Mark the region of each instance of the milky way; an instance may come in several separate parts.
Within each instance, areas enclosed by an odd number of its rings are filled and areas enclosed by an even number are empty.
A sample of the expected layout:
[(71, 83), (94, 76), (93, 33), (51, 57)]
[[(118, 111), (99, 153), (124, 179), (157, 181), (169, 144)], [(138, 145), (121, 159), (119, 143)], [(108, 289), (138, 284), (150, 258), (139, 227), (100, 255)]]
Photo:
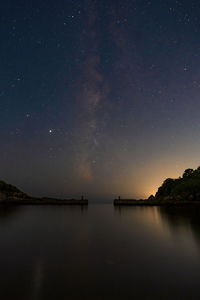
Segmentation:
[(0, 53), (1, 60), (0, 77), (0, 178), (18, 186), (28, 193), (35, 195), (44, 195), (64, 197), (75, 197), (85, 194), (92, 199), (110, 199), (117, 195), (137, 197), (143, 197), (153, 193), (166, 177), (178, 177), (186, 167), (196, 168), (200, 163), (200, 131), (199, 114), (200, 78), (199, 74), (200, 64), (200, 7), (198, 1), (121, 1), (117, 0), (53, 1), (13, 1), (1, 2), (0, 33), (1, 42)]

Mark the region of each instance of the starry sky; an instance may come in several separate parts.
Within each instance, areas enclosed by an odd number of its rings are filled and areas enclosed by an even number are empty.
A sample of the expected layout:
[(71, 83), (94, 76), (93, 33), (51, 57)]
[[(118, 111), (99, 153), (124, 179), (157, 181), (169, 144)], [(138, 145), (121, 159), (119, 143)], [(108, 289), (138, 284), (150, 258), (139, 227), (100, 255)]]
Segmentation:
[(29, 0), (7, 0), (0, 3), (0, 175), (1, 179), (18, 186), (24, 191), (34, 196), (79, 197), (83, 194), (90, 199), (109, 199), (119, 195), (123, 197), (146, 197), (155, 192), (166, 177), (178, 177), (187, 168), (200, 166), (200, 1), (138, 0)]

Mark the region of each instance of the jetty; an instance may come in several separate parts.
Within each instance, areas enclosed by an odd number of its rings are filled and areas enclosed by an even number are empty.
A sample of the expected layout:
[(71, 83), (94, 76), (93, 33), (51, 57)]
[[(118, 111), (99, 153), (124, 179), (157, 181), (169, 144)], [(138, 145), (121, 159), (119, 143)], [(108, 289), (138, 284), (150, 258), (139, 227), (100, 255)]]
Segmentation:
[(32, 197), (26, 198), (12, 198), (12, 197), (0, 202), (0, 205), (88, 205), (88, 200), (86, 199), (66, 199), (48, 198), (36, 198)]
[(160, 200), (156, 199), (149, 200), (151, 199), (142, 199), (138, 200), (134, 199), (121, 199), (117, 198), (119, 199), (114, 199), (114, 200), (113, 204), (116, 206), (184, 206), (189, 205), (187, 206), (196, 205), (200, 205), (200, 200), (192, 200), (183, 199), (179, 200), (175, 199), (164, 199)]

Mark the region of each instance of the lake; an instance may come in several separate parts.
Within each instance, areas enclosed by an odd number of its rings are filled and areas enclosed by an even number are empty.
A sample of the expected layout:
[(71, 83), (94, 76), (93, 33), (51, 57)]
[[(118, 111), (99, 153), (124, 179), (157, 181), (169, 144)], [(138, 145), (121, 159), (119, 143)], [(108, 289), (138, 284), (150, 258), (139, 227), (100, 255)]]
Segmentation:
[(34, 206), (0, 207), (0, 291), (2, 300), (45, 299), (166, 299), (200, 299), (200, 210), (196, 208), (172, 207), (115, 207), (110, 204), (92, 204), (87, 207), (71, 206)]

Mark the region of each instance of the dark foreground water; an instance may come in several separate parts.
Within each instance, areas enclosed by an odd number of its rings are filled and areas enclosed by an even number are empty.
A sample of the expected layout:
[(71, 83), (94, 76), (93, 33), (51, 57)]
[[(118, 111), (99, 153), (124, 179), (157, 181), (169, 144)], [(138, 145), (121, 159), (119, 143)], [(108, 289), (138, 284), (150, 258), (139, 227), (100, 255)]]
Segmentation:
[(158, 299), (200, 299), (200, 209), (188, 208), (125, 207), (121, 208), (115, 208), (111, 205), (91, 205), (87, 208), (76, 207), (36, 206), (13, 207), (8, 209), (0, 207), (0, 299), (4, 300), (43, 299)]

